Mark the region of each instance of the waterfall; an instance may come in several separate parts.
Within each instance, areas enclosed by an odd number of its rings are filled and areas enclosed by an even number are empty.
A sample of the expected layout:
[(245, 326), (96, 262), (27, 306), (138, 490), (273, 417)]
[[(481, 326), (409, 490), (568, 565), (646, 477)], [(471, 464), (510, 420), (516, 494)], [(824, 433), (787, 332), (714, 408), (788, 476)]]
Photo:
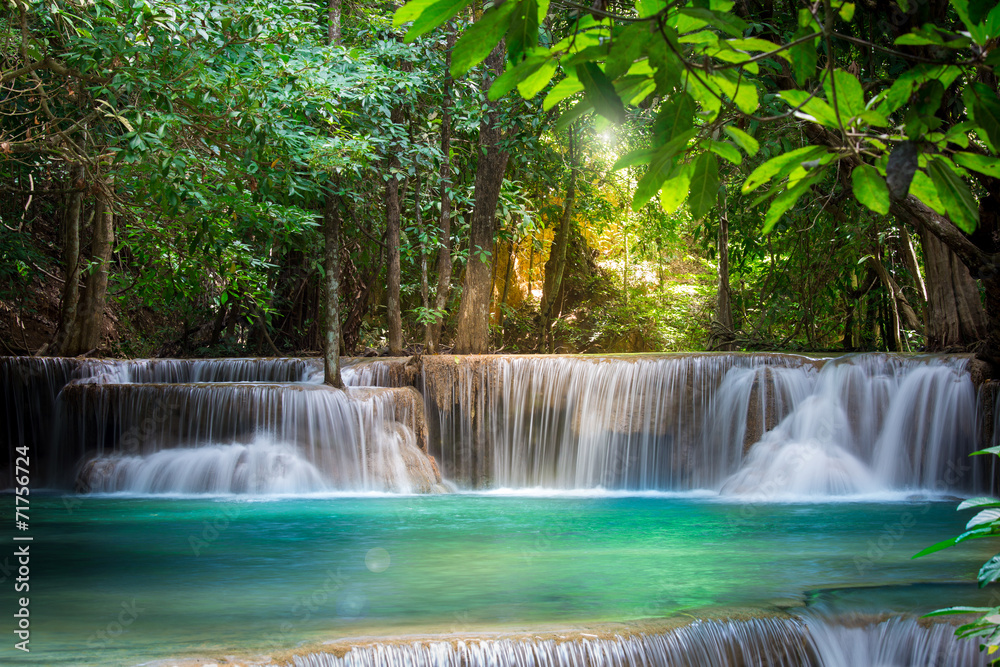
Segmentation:
[[(741, 497), (853, 495), (897, 491), (980, 491), (994, 485), (992, 460), (966, 455), (996, 437), (996, 383), (983, 384), (977, 397), (962, 357), (910, 357), (871, 353), (823, 360), (783, 354), (698, 353), (678, 355), (586, 356), (426, 356), (419, 360), (345, 359), (344, 380), (359, 399), (352, 401), (323, 387), (320, 359), (103, 360), (0, 358), (6, 417), (2, 435), (11, 454), (16, 443), (40, 443), (37, 459), (43, 482), (67, 487), (86, 462), (103, 457), (140, 457), (120, 464), (133, 472), (161, 449), (260, 445), (264, 448), (291, 446), (334, 489), (427, 489), (427, 475), (437, 476), (433, 460), (413, 450), (433, 455), (445, 476), (468, 488), (602, 489), (676, 491), (707, 489)], [(415, 384), (422, 393), (422, 409), (409, 393), (381, 399), (360, 386), (400, 387)], [(166, 456), (147, 463), (165, 475)], [(246, 460), (249, 452), (232, 450), (231, 460)], [(123, 473), (105, 477), (118, 480), (137, 478)], [(272, 451), (274, 461), (288, 460)]]
[(11, 454), (16, 444), (29, 443), (36, 451), (36, 483), (85, 491), (151, 493), (281, 493), (338, 490), (354, 491), (437, 492), (445, 490), (433, 460), (426, 455), (426, 437), (421, 400), (412, 389), (394, 388), (334, 390), (317, 382), (318, 359), (111, 360), (3, 359), (1, 369), (7, 415), (5, 437)]
[[(432, 438), (429, 450), (439, 458), (445, 475), (473, 487), (659, 490), (719, 489), (740, 496), (848, 495), (907, 490), (947, 491), (979, 488), (990, 483), (979, 463), (965, 456), (977, 447), (975, 392), (962, 358), (906, 357), (871, 353), (822, 361), (790, 355), (690, 354), (619, 357), (424, 357), (423, 389)], [(379, 371), (373, 363), (368, 373), (391, 379), (389, 364)]]
[(591, 635), (565, 639), (461, 639), (363, 644), (352, 646), (340, 656), (329, 653), (315, 653), (293, 657), (294, 667), (381, 667), (387, 665), (407, 665), (411, 667), (554, 667), (560, 666), (601, 667), (703, 667), (740, 667), (746, 665), (774, 667), (857, 667), (901, 665), (987, 665), (987, 657), (978, 650), (977, 642), (956, 639), (951, 625), (922, 626), (913, 618), (848, 623), (812, 617), (783, 619), (765, 618), (735, 621), (701, 620), (662, 634), (601, 637)]

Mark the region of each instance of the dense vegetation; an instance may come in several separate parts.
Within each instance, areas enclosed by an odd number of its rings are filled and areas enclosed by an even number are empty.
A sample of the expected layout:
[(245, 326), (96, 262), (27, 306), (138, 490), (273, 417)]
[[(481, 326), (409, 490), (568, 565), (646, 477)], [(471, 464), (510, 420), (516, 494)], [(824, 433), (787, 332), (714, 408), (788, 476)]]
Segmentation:
[(398, 11), (395, 5), (228, 0), (215, 3), (5, 0), (0, 23), (0, 273), (0, 336), (8, 353), (162, 355), (409, 353), (415, 351), (637, 351), (690, 349), (975, 350), (989, 360), (1000, 347), (1000, 278), (997, 274), (1000, 118), (994, 47), (1000, 31), (1000, 10), (986, 2), (769, 2), (716, 0), (573, 3), (515, 0), (483, 5), (463, 0), (415, 0)]

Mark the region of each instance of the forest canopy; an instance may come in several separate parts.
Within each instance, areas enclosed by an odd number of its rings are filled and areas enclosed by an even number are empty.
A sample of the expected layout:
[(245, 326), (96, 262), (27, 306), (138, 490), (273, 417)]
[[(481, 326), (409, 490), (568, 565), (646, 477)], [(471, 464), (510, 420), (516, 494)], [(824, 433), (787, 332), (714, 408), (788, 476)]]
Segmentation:
[(974, 351), (991, 361), (1000, 347), (999, 200), (1000, 101), (996, 74), (1000, 8), (989, 2), (768, 2), (720, 0), (614, 2), (416, 0), (406, 4), (240, 0), (215, 3), (5, 0), (0, 25), (0, 272), (0, 334), (8, 353), (157, 355), (306, 354), (399, 354), (421, 352), (628, 352), (715, 349)]

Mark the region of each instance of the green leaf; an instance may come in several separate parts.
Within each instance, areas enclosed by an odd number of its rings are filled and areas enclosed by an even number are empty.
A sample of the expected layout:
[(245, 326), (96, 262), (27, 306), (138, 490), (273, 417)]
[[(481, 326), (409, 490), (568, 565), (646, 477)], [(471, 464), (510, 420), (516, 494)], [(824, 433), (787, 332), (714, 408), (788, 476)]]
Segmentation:
[[(757, 51), (767, 53), (778, 49), (779, 45), (763, 39), (757, 38), (726, 39), (725, 43), (731, 47), (738, 50), (750, 52)], [(790, 60), (787, 50), (776, 53), (775, 55)]]
[(629, 152), (619, 158), (612, 167), (611, 171), (614, 172), (619, 170), (625, 168), (648, 163), (653, 156), (657, 153), (657, 148), (640, 148)]
[(750, 156), (755, 155), (759, 150), (759, 143), (755, 138), (739, 128), (731, 125), (724, 126), (725, 133)]
[(647, 18), (654, 15), (666, 7), (666, 3), (665, 0), (639, 0), (636, 4), (636, 8), (639, 18)]
[(397, 30), (405, 23), (412, 21), (417, 18), (427, 9), (440, 0), (413, 0), (406, 3), (396, 11), (393, 18), (392, 27)]
[(784, 214), (795, 205), (798, 200), (819, 178), (819, 173), (809, 175), (787, 188), (774, 198), (765, 215), (762, 234), (769, 234)]
[[(815, 74), (818, 61), (817, 44), (818, 39), (808, 40), (788, 49), (790, 60), (796, 83), (802, 87)], [(809, 27), (802, 27), (794, 34), (792, 41), (799, 38), (804, 37), (815, 32)]]
[(881, 95), (881, 99), (877, 110), (885, 116), (898, 109), (909, 100), (915, 88), (932, 79), (938, 79), (946, 89), (961, 73), (961, 69), (951, 65), (938, 65), (920, 64), (906, 71), (896, 79), (890, 89)]
[(937, 552), (955, 545), (970, 539), (980, 539), (995, 534), (991, 528), (977, 528), (975, 529), (966, 531), (958, 536), (937, 543), (921, 551), (913, 556), (913, 559)]
[(975, 455), (992, 454), (1000, 456), (1000, 446), (991, 447), (973, 452), (969, 455)]
[(929, 174), (933, 182), (941, 203), (948, 212), (948, 217), (954, 224), (967, 233), (972, 233), (979, 224), (979, 214), (978, 205), (967, 185), (963, 181), (944, 160), (939, 157), (935, 157), (930, 160), (928, 167)]
[(663, 184), (661, 190), (661, 206), (664, 212), (670, 214), (674, 213), (683, 203), (689, 192), (693, 165), (690, 163), (686, 163), (677, 167), (674, 171), (674, 175)]
[(967, 531), (975, 527), (985, 524), (995, 524), (1000, 518), (1000, 509), (996, 508), (990, 508), (982, 510), (969, 520), (966, 526)]
[(583, 84), (573, 74), (568, 76), (554, 86), (547, 95), (543, 102), (543, 110), (547, 112), (562, 100), (583, 90)]
[(637, 185), (632, 204), (633, 211), (637, 211), (651, 199), (673, 172), (673, 161), (676, 155), (686, 150), (691, 139), (697, 135), (697, 129), (692, 129), (675, 138), (671, 141), (657, 148), (655, 154), (649, 159), (649, 167)]
[(772, 158), (759, 166), (750, 174), (742, 186), (741, 191), (745, 194), (756, 189), (776, 176), (780, 178), (802, 163), (824, 156), (827, 152), (827, 148), (816, 146), (807, 146)]
[(594, 109), (593, 105), (587, 101), (580, 101), (571, 108), (564, 112), (554, 124), (552, 129), (556, 132), (560, 132), (568, 128), (573, 122)]
[[(488, 92), (488, 99), (496, 100), (506, 94), (551, 61), (544, 56), (534, 56), (525, 59), (514, 66), (508, 66), (507, 70), (494, 80)], [(548, 73), (550, 79), (555, 68)]]
[(469, 0), (441, 0), (427, 7), (416, 17), (404, 38), (404, 43), (411, 43), (417, 38), (439, 26), (456, 15), (469, 4)]
[(646, 44), (652, 36), (649, 25), (641, 22), (632, 24), (615, 34), (605, 65), (605, 72), (608, 77), (613, 80), (630, 69), (633, 64), (644, 52)]
[(709, 150), (714, 153), (733, 164), (738, 165), (742, 164), (742, 156), (734, 145), (728, 142), (724, 142), (709, 140), (708, 145)]
[(824, 78), (823, 86), (828, 104), (833, 105), (836, 95), (836, 105), (839, 109), (842, 122), (846, 125), (848, 120), (859, 115), (865, 111), (865, 103), (863, 90), (857, 78), (852, 74), (842, 69), (834, 70), (832, 81), (830, 77)]
[(980, 507), (1000, 507), (1000, 499), (989, 497), (981, 496), (979, 497), (975, 497), (964, 500), (957, 508), (958, 511)]
[(848, 23), (852, 21), (855, 11), (855, 4), (844, 2), (839, 6), (838, 11), (840, 17), (843, 21)]
[(576, 67), (577, 78), (582, 82), (588, 99), (599, 114), (617, 123), (624, 122), (625, 118), (624, 106), (611, 82), (597, 64), (592, 62), (588, 62)]
[(963, 167), (995, 178), (1000, 178), (1000, 158), (978, 154), (964, 152), (960, 152), (953, 155), (954, 162)]
[(824, 101), (811, 95), (806, 91), (794, 89), (780, 91), (780, 98), (791, 107), (800, 109), (795, 114), (799, 117), (806, 117), (823, 126), (836, 130), (839, 126), (834, 109)]
[(984, 587), (989, 584), (1000, 579), (1000, 553), (985, 563), (981, 568), (978, 574), (978, 578), (980, 587)]
[(674, 97), (662, 105), (659, 113), (654, 123), (653, 129), (660, 141), (665, 142), (670, 141), (680, 134), (689, 130), (694, 124), (694, 118), (696, 107), (695, 101), (688, 93), (684, 92)]
[(525, 76), (517, 85), (518, 90), (524, 99), (530, 99), (539, 93), (550, 81), (555, 73), (557, 65), (555, 59), (548, 59), (533, 73)]
[(976, 124), (984, 130), (994, 147), (1000, 146), (1000, 101), (994, 92), (981, 83), (977, 83), (966, 90), (966, 94), (972, 91), (972, 109)]
[(922, 171), (917, 171), (914, 176), (909, 188), (909, 193), (915, 196), (922, 202), (941, 216), (946, 216), (947, 212), (938, 195), (935, 185), (929, 176)]
[[(506, 44), (510, 61), (516, 63), (521, 57), (523, 53), (537, 45), (538, 35), (538, 0), (517, 0), (517, 7), (512, 16), (506, 39)], [(515, 2), (515, 0), (506, 0), (506, 2)]]
[(702, 218), (717, 205), (719, 185), (718, 162), (716, 155), (709, 152), (704, 152), (696, 160), (691, 178), (689, 199), (688, 199), (692, 217), (697, 220)]
[(859, 164), (852, 172), (852, 184), (854, 194), (857, 200), (871, 210), (882, 215), (887, 215), (889, 210), (889, 192), (885, 181), (874, 168), (866, 164)]
[(466, 73), (474, 66), (484, 60), (498, 43), (506, 31), (509, 24), (509, 19), (517, 3), (505, 2), (497, 8), (492, 8), (486, 11), (480, 20), (468, 28), (458, 40), (453, 48), (450, 72), (453, 77), (458, 78)]
[(961, 606), (957, 606), (944, 609), (936, 610), (923, 615), (923, 617), (932, 617), (945, 615), (962, 614), (985, 613), (993, 610), (995, 608)]

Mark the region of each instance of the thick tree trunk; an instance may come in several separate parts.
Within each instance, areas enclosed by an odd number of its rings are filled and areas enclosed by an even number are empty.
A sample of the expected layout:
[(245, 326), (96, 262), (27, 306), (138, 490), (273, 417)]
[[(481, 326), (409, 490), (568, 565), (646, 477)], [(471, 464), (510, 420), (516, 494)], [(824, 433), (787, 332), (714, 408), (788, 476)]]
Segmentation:
[(75, 189), (68, 197), (67, 206), (63, 216), (61, 233), (62, 245), (64, 283), (60, 311), (60, 320), (54, 339), (47, 351), (54, 355), (63, 355), (67, 353), (68, 345), (72, 338), (76, 338), (77, 312), (79, 301), (80, 257), (80, 237), (82, 206), (82, 193), (85, 171), (82, 165), (72, 167), (69, 187)]
[(544, 270), (544, 278), (540, 308), (540, 320), (539, 343), (542, 351), (554, 351), (550, 333), (554, 306), (557, 298), (561, 291), (566, 264), (568, 243), (570, 235), (575, 197), (577, 170), (573, 129), (569, 129), (569, 148), (570, 174), (564, 206)]
[(326, 325), (324, 329), (324, 383), (337, 388), (344, 388), (341, 372), (340, 354), (341, 350), (341, 334), (339, 300), (341, 267), (340, 256), (340, 238), (341, 216), (337, 200), (333, 194), (327, 194), (323, 220), (323, 226), (325, 245), (324, 270), (325, 300), (324, 308)]
[(436, 319), (426, 330), (425, 345), (428, 352), (435, 353), (439, 344), (445, 309), (447, 305), (449, 295), (452, 269), (451, 249), (451, 165), (450, 161), (451, 141), (451, 91), (452, 79), (449, 72), (451, 61), (451, 52), (455, 42), (455, 32), (450, 30), (447, 39), (447, 50), (441, 110), (441, 142), (442, 162), (440, 166), (440, 192), (441, 204), (439, 222), (439, 247), (437, 261), (438, 276), (434, 304)]
[[(400, 295), (400, 236), (401, 214), (398, 173), (400, 168), (400, 162), (395, 149), (391, 149), (388, 161), (389, 176), (385, 186), (385, 197), (387, 232), (388, 265), (387, 270), (387, 315), (389, 354), (393, 356), (401, 356), (403, 352)], [(391, 119), (392, 124), (401, 124), (403, 120), (403, 107), (397, 107), (392, 110)]]
[(90, 253), (91, 273), (87, 276), (84, 293), (77, 315), (77, 336), (70, 345), (69, 355), (82, 354), (100, 348), (102, 339), (104, 316), (107, 300), (107, 291), (110, 263), (114, 241), (113, 214), (110, 207), (109, 193), (102, 189), (97, 194)]
[[(499, 102), (488, 102), (488, 111), (481, 121), (479, 140), (479, 155), (474, 192), (475, 201), (471, 226), (470, 253), (459, 312), (455, 350), (459, 354), (480, 354), (488, 351), (489, 337), (489, 308), (491, 296), (491, 269), (493, 242), (494, 220), (508, 154), (500, 145), (502, 134), (499, 124)], [(504, 44), (502, 40), (485, 60), (489, 80), (494, 79), (503, 69)], [(488, 90), (490, 81), (485, 81), (483, 91)]]
[(718, 323), (720, 343), (716, 345), (711, 349), (727, 351), (736, 350), (736, 345), (731, 341), (735, 331), (731, 301), (731, 291), (729, 279), (728, 219), (726, 195), (723, 191), (717, 238), (718, 266), (718, 293), (715, 319)]
[(940, 351), (952, 349), (964, 349), (984, 339), (987, 335), (986, 320), (981, 303), (978, 286), (970, 274), (968, 269), (944, 243), (925, 228), (920, 228), (926, 270), (928, 301), (927, 349), (934, 351)]

